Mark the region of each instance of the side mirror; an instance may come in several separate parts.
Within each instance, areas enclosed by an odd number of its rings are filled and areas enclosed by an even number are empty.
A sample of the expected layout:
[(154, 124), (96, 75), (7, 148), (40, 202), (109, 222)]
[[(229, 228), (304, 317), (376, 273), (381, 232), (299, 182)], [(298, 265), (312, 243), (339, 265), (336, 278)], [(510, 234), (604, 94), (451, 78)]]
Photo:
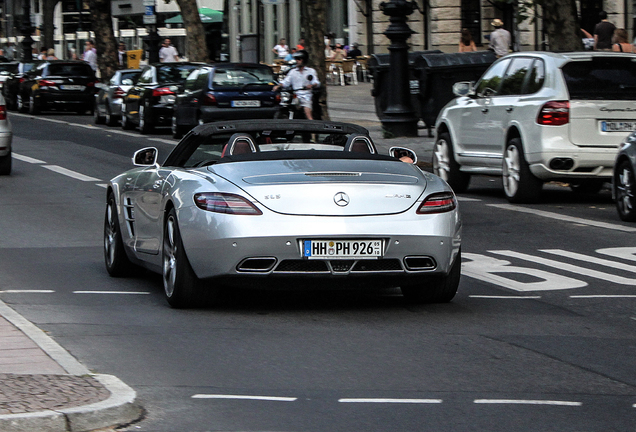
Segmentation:
[(404, 147), (391, 147), (389, 150), (389, 155), (404, 162), (413, 164), (417, 163), (417, 157), (416, 153), (412, 150)]
[(465, 81), (467, 82), (458, 82), (453, 85), (452, 90), (452, 91), (454, 95), (459, 97), (466, 96), (472, 93), (474, 89), (473, 88), (473, 83), (471, 82)]
[(144, 148), (139, 150), (134, 153), (133, 158), (133, 164), (136, 166), (151, 166), (156, 165), (158, 150), (152, 146), (148, 148)]

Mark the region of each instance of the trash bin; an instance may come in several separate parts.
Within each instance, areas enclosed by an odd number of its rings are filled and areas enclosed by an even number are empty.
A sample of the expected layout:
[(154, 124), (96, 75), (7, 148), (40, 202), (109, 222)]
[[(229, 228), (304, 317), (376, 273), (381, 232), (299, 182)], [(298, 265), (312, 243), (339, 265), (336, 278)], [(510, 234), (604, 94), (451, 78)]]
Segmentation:
[[(367, 63), (369, 71), (373, 77), (373, 87), (371, 93), (374, 98), (375, 107), (377, 116), (382, 122), (386, 117), (384, 114), (388, 104), (388, 93), (390, 90), (389, 80), (390, 58), (390, 54), (372, 54)], [(419, 86), (419, 76), (415, 66), (416, 61), (423, 55), (428, 54), (442, 54), (441, 50), (432, 50), (428, 51), (409, 52), (409, 78), (411, 98), (411, 105), (418, 114), (419, 96), (420, 91)]]
[(429, 135), (442, 108), (450, 101), (456, 97), (452, 91), (453, 84), (462, 81), (477, 81), (481, 76), (496, 59), (494, 52), (490, 51), (475, 51), (477, 52), (454, 53), (421, 53), (415, 61), (414, 68), (419, 79), (419, 91), (417, 107), (418, 117), (423, 120), (429, 130)]
[(143, 51), (144, 50), (128, 50), (130, 51), (126, 51), (127, 59), (127, 67), (131, 69), (138, 69), (140, 66), (140, 61), (142, 57)]

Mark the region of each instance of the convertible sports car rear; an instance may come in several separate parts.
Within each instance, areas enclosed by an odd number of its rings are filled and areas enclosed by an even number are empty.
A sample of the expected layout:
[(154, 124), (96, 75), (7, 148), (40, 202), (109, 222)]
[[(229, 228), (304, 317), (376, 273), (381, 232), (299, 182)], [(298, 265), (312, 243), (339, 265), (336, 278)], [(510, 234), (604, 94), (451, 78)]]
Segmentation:
[(184, 137), (162, 165), (156, 164), (157, 152), (155, 148), (142, 149), (135, 154), (134, 161), (138, 167), (112, 179), (108, 188), (104, 235), (106, 268), (112, 276), (125, 275), (135, 263), (161, 273), (167, 300), (174, 307), (186, 307), (213, 300), (220, 286), (239, 284), (305, 287), (400, 286), (405, 297), (414, 302), (448, 302), (454, 297), (459, 283), (461, 260), (460, 254), (461, 224), (455, 196), (445, 181), (391, 155), (379, 155), (366, 130), (358, 126), (336, 122), (297, 120), (250, 120), (212, 123), (197, 127)]

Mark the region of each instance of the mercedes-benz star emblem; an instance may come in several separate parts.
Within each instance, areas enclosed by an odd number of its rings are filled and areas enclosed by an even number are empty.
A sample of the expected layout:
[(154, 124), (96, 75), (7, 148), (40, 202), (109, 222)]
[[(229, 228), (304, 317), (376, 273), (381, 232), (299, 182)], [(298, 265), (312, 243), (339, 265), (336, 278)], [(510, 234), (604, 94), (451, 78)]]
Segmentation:
[(339, 206), (343, 207), (348, 205), (350, 201), (349, 197), (346, 193), (342, 192), (338, 192), (334, 197), (334, 202)]

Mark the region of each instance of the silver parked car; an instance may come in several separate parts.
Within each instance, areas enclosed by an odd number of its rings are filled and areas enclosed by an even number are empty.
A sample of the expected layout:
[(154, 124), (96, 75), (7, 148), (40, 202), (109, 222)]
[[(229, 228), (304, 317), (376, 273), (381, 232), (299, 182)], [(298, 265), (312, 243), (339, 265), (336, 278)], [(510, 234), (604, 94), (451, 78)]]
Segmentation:
[(636, 132), (632, 132), (620, 145), (619, 150), (614, 166), (614, 172), (612, 182), (612, 193), (615, 201), (618, 214), (623, 221), (636, 222)]
[(6, 104), (3, 96), (0, 94), (0, 175), (8, 175), (11, 173), (12, 165), (12, 132), (11, 125), (8, 119)]
[(109, 126), (113, 126), (117, 124), (121, 118), (122, 114), (122, 107), (124, 96), (127, 92), (137, 81), (141, 73), (140, 69), (126, 69), (117, 71), (110, 80), (108, 84), (98, 84), (99, 91), (95, 96), (94, 121), (97, 124), (105, 123)]
[(365, 129), (356, 125), (325, 121), (293, 120), (241, 120), (200, 125), (189, 132), (161, 164), (155, 148), (140, 149), (134, 156), (135, 168), (112, 179), (108, 187), (104, 233), (105, 261), (108, 272), (114, 276), (125, 274), (134, 263), (162, 274), (166, 298), (173, 307), (191, 306), (214, 298), (221, 285), (244, 284), (264, 286), (272, 282), (305, 288), (317, 282), (324, 286), (400, 287), (405, 297), (414, 302), (449, 302), (457, 292), (460, 275), (461, 221), (455, 196), (447, 183), (398, 157), (415, 159), (415, 153), (405, 148), (392, 148), (389, 155), (380, 155)]

